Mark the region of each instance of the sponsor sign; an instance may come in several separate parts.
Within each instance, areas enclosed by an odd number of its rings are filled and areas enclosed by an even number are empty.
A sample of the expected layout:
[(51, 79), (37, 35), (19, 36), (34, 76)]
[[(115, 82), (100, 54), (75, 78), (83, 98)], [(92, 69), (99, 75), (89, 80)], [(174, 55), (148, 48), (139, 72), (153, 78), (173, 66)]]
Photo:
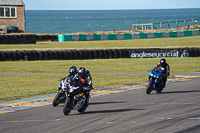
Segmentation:
[(146, 51), (132, 51), (130, 57), (133, 58), (150, 58), (165, 57), (189, 57), (189, 52), (186, 50), (180, 50), (182, 51), (174, 50), (156, 50), (154, 51), (150, 50), (152, 51), (148, 51), (144, 50)]

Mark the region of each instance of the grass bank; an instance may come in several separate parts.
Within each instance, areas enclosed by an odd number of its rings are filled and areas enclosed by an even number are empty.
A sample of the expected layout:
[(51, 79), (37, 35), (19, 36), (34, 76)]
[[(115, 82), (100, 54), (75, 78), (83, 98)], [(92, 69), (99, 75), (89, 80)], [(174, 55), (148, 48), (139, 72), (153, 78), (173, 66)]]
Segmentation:
[(200, 47), (200, 43), (199, 45), (200, 40), (200, 36), (192, 36), (190, 37), (186, 37), (170, 38), (166, 38), (146, 39), (142, 39), (122, 40), (115, 40), (95, 41), (78, 41), (64, 42), (58, 43), (60, 42), (39, 42), (36, 44), (0, 44), (0, 51), (7, 51), (14, 50), (12, 51), (21, 50), (64, 50), (91, 49), (113, 49), (132, 48), (152, 48), (159, 47), (163, 48), (182, 47)]
[[(160, 58), (153, 58), (133, 59), (115, 59), (83, 60), (70, 60), (48, 61), (14, 61), (0, 62), (0, 72), (26, 72), (49, 73), (66, 73), (66, 75), (0, 75), (0, 100), (13, 100), (32, 97), (33, 96), (48, 94), (56, 93), (59, 82), (59, 79), (66, 76), (68, 71), (68, 68), (73, 65), (79, 67), (83, 66), (87, 68), (91, 73), (102, 72), (148, 72), (149, 69), (151, 69), (159, 62)], [(106, 75), (92, 74), (94, 86), (95, 88), (104, 87), (120, 84), (141, 82), (142, 81), (147, 81), (147, 75)], [(178, 72), (182, 73), (191, 72), (200, 72), (200, 58), (166, 58), (168, 63), (169, 63), (171, 68), (171, 72)]]

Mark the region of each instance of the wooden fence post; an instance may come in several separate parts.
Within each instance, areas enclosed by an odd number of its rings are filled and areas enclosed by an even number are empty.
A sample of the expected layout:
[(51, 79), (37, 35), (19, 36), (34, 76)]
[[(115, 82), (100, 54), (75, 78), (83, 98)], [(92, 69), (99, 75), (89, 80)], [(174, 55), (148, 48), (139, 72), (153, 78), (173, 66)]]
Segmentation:
[(192, 19), (192, 26), (194, 26), (194, 19)]
[(170, 29), (170, 22), (168, 22), (168, 29)]
[(186, 24), (186, 20), (184, 20), (184, 28)]
[(162, 29), (162, 22), (160, 22), (160, 29)]

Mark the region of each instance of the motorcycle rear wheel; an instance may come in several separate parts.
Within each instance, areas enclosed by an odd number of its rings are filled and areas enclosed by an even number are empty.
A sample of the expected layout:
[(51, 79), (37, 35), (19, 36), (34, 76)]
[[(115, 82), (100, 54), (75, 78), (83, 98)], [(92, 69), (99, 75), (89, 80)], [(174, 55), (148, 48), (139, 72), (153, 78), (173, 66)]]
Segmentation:
[(77, 110), (78, 112), (83, 113), (84, 113), (87, 108), (89, 103), (89, 98), (87, 103), (86, 101), (82, 108)]
[[(162, 84), (161, 88), (160, 88), (157, 90), (156, 91), (157, 93), (161, 93), (163, 91), (164, 87)], [(164, 83), (163, 82), (163, 84), (164, 84)]]
[(161, 93), (163, 89), (163, 87), (162, 87), (158, 90), (156, 90), (157, 93)]
[(153, 88), (153, 81), (150, 81), (147, 86), (146, 89), (146, 94), (150, 94), (152, 92)]
[(66, 100), (64, 105), (63, 110), (64, 115), (67, 115), (71, 112), (72, 108), (73, 99), (69, 98), (66, 99), (68, 100)]

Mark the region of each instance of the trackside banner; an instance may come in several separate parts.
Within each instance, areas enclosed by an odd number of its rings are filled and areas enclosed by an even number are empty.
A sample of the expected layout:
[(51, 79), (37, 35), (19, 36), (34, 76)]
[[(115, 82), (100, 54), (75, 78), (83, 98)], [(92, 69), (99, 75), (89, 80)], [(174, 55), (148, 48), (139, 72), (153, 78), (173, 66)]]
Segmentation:
[(185, 50), (154, 50), (156, 51), (152, 50), (142, 50), (144, 51), (138, 50), (134, 50), (132, 51), (131, 52), (131, 53), (130, 57), (133, 58), (150, 58), (165, 57), (189, 57), (189, 51)]

